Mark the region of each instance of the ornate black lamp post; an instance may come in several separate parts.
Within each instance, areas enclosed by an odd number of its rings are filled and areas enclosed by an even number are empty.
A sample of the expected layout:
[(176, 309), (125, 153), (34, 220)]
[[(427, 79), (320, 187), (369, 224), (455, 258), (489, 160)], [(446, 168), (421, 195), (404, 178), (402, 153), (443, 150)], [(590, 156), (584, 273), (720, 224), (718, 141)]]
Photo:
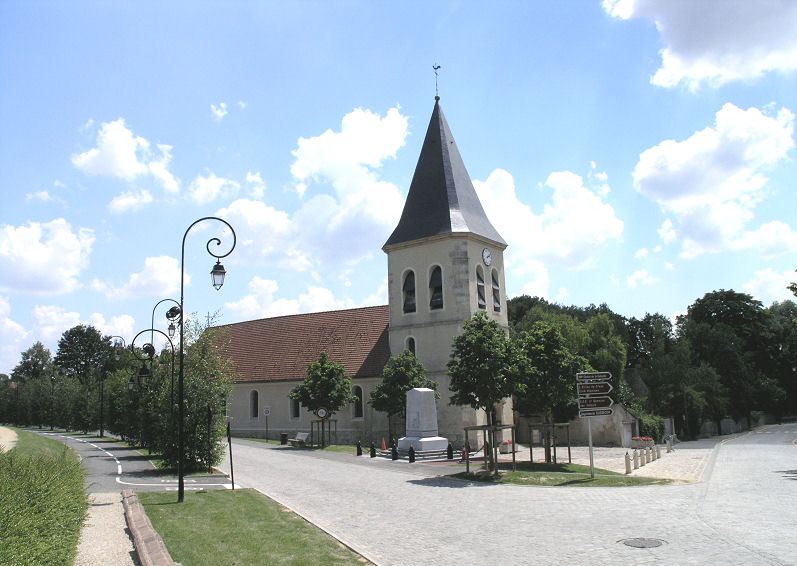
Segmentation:
[(184, 294), (185, 256), (185, 244), (188, 233), (195, 225), (206, 220), (213, 220), (221, 222), (228, 227), (232, 235), (232, 246), (225, 254), (217, 254), (211, 251), (211, 242), (216, 246), (221, 246), (221, 239), (214, 237), (207, 241), (206, 248), (209, 254), (218, 260), (210, 272), (212, 279), (212, 285), (218, 291), (223, 284), (226, 272), (219, 259), (226, 257), (234, 250), (236, 243), (236, 235), (231, 225), (226, 221), (217, 217), (210, 216), (201, 218), (193, 222), (186, 230), (182, 239), (181, 258), (180, 302), (179, 306), (181, 315), (179, 320), (180, 332), (179, 360), (178, 395), (179, 402), (178, 415), (178, 502), (184, 502), (184, 451), (185, 447), (184, 434), (184, 327), (185, 318)]
[(51, 381), (51, 395), (50, 418), (50, 430), (53, 431), (54, 427), (54, 393), (56, 378), (56, 369), (54, 364), (52, 370), (51, 377), (50, 375)]
[(173, 423), (174, 399), (174, 348), (171, 340), (174, 336), (176, 331), (175, 320), (179, 321), (182, 313), (179, 304), (175, 299), (167, 298), (159, 301), (153, 308), (152, 312), (150, 332), (151, 334), (150, 343), (154, 342), (154, 318), (157, 307), (162, 303), (171, 301), (174, 305), (166, 312), (166, 317), (169, 322), (168, 333), (169, 342), (172, 347), (172, 367), (170, 389), (170, 422)]

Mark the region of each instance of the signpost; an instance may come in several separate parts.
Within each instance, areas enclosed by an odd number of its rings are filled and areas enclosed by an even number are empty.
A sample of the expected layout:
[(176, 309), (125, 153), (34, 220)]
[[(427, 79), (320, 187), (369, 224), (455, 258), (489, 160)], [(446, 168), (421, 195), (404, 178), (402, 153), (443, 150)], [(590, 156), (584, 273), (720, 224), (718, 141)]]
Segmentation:
[(610, 382), (612, 375), (608, 372), (581, 372), (576, 374), (579, 412), (579, 418), (587, 418), (588, 428), (590, 471), (591, 479), (595, 478), (591, 426), (591, 417), (600, 416), (608, 416), (613, 414), (613, 400), (607, 395), (614, 389)]
[(265, 432), (266, 430), (265, 437), (266, 441), (268, 441), (269, 435), (269, 425), (268, 418), (270, 415), (270, 406), (265, 406), (263, 409), (263, 414), (265, 418)]

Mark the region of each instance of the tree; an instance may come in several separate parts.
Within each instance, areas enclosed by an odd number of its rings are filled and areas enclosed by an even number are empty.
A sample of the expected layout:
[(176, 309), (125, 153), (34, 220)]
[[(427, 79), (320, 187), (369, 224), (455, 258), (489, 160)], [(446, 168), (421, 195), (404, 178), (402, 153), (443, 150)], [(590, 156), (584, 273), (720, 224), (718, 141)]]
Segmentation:
[[(298, 401), (303, 406), (315, 414), (321, 408), (327, 409), (327, 415), (331, 416), (343, 407), (355, 400), (352, 390), (351, 378), (345, 375), (344, 369), (341, 365), (330, 360), (329, 356), (326, 352), (322, 352), (318, 360), (308, 366), (307, 376), (303, 382), (290, 393), (290, 398)], [(325, 444), (323, 427), (321, 433), (322, 448)]]
[[(453, 393), (449, 402), (454, 405), (465, 405), (486, 411), (488, 427), (496, 426), (496, 405), (514, 393), (512, 349), (505, 330), (483, 313), (477, 313), (464, 322), (463, 332), (454, 339), (448, 369), (450, 380), (450, 389)], [(495, 450), (495, 434), (490, 430), (491, 444)], [(491, 466), (497, 472), (491, 451)]]
[[(566, 347), (564, 338), (557, 328), (544, 322), (537, 322), (527, 331), (522, 333), (515, 341), (517, 382), (516, 392), (516, 409), (522, 414), (542, 413), (545, 424), (553, 424), (554, 409), (559, 406), (572, 405), (576, 400), (575, 379), (576, 373), (592, 369), (586, 359), (573, 353)], [(550, 461), (550, 448), (546, 441), (546, 461)]]
[(753, 299), (750, 295), (729, 290), (719, 290), (707, 294), (689, 307), (687, 314), (678, 319), (679, 333), (689, 343), (693, 358), (693, 365), (708, 364), (717, 372), (722, 383), (730, 394), (729, 410), (734, 417), (748, 416), (753, 409), (762, 408), (760, 402), (772, 385), (765, 377), (764, 370), (768, 357), (766, 342), (767, 315), (759, 301)]
[(552, 423), (554, 407), (573, 404), (576, 398), (575, 377), (576, 373), (592, 369), (587, 360), (581, 356), (574, 354), (566, 347), (564, 338), (557, 328), (545, 323), (538, 322), (528, 331), (521, 334), (515, 341), (517, 357), (517, 402), (516, 409), (523, 414), (542, 413), (545, 423)]
[(438, 384), (433, 380), (429, 379), (423, 366), (410, 350), (405, 350), (402, 354), (390, 358), (383, 369), (382, 380), (371, 392), (369, 402), (374, 409), (387, 413), (391, 437), (392, 435), (391, 421), (393, 416), (405, 417), (406, 411), (406, 393), (413, 388), (427, 388), (435, 390), (435, 397), (439, 400)]

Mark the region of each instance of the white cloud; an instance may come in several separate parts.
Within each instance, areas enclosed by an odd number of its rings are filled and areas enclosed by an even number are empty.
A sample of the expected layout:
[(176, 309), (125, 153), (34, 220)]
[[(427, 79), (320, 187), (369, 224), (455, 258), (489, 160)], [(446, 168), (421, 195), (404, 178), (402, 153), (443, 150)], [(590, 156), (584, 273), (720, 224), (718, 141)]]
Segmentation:
[(671, 243), (677, 239), (677, 235), (675, 231), (674, 226), (671, 220), (668, 218), (663, 221), (661, 226), (657, 232), (661, 240), (666, 244)]
[(126, 191), (113, 198), (108, 207), (111, 212), (117, 214), (139, 210), (154, 201), (152, 194), (145, 189), (136, 191)]
[(82, 153), (72, 155), (72, 163), (80, 170), (89, 175), (102, 175), (120, 178), (129, 182), (141, 177), (152, 176), (169, 193), (179, 193), (179, 180), (167, 169), (171, 159), (171, 146), (163, 144), (156, 144), (157, 152), (152, 150), (150, 142), (143, 137), (135, 136), (122, 117), (114, 121), (102, 124), (97, 135), (96, 147)]
[(487, 215), (498, 231), (510, 245), (505, 256), (507, 269), (512, 271), (516, 279), (530, 275), (534, 279), (521, 288), (521, 292), (547, 293), (548, 276), (541, 273), (548, 262), (574, 269), (588, 268), (596, 258), (596, 250), (621, 238), (624, 223), (618, 219), (613, 208), (599, 195), (609, 193), (603, 185), (597, 189), (586, 186), (580, 176), (570, 172), (554, 172), (549, 175), (542, 190), (551, 192), (550, 199), (539, 213), (535, 213), (530, 206), (520, 200), (511, 174), (503, 169), (495, 169), (485, 181), (474, 180), (474, 185)]
[(71, 292), (80, 286), (79, 275), (87, 265), (95, 237), (93, 230), (82, 228), (73, 231), (72, 226), (65, 220), (61, 218), (44, 223), (32, 222), (22, 226), (0, 225), (0, 259), (7, 273), (0, 284), (0, 288), (42, 294), (57, 294)]
[(43, 343), (55, 343), (63, 333), (65, 331), (79, 324), (81, 320), (79, 312), (68, 311), (59, 306), (49, 305), (36, 305), (33, 309), (33, 316), (36, 336), (40, 338)]
[(247, 172), (246, 177), (246, 182), (248, 185), (248, 192), (251, 197), (255, 199), (261, 199), (264, 197), (266, 189), (266, 185), (259, 172), (251, 173), (253, 172)]
[(768, 259), (786, 253), (797, 253), (797, 232), (788, 225), (780, 221), (772, 221), (763, 224), (755, 230), (748, 230), (744, 232), (732, 243), (732, 248), (740, 250), (756, 250), (763, 258)]
[(69, 311), (60, 306), (52, 305), (35, 305), (32, 312), (34, 323), (33, 335), (54, 351), (57, 347), (57, 342), (65, 331), (79, 324), (89, 325), (93, 326), (104, 335), (120, 335), (128, 342), (134, 336), (135, 321), (132, 316), (125, 314), (111, 317), (110, 321), (106, 320), (105, 315), (98, 313), (93, 313), (84, 319), (79, 312)]
[(652, 84), (669, 89), (683, 83), (694, 92), (705, 84), (715, 87), (734, 81), (755, 79), (771, 71), (789, 72), (797, 68), (797, 4), (791, 0), (699, 0), (603, 0), (604, 10), (613, 17), (624, 20), (641, 17), (653, 20), (665, 46), (661, 51), (662, 65), (650, 80)]
[(205, 176), (199, 175), (191, 182), (188, 188), (188, 192), (190, 196), (196, 203), (201, 205), (206, 204), (220, 198), (232, 198), (238, 191), (241, 185), (236, 181), (217, 176), (211, 172)]
[(26, 201), (36, 201), (44, 203), (52, 202), (53, 198), (47, 190), (42, 190), (31, 193), (26, 193)]
[[(97, 279), (92, 280), (91, 287), (94, 291), (102, 293), (107, 297), (119, 299), (131, 297), (159, 297), (171, 295), (179, 291), (180, 267), (177, 259), (169, 256), (155, 256), (144, 259), (144, 268), (139, 272), (131, 274), (127, 282), (119, 286)], [(186, 274), (186, 285), (190, 284), (190, 276)]]
[[(396, 186), (379, 178), (379, 170), (385, 160), (393, 158), (404, 143), (407, 133), (407, 118), (399, 113), (399, 108), (390, 108), (383, 117), (368, 110), (356, 109), (343, 117), (340, 131), (327, 130), (318, 136), (298, 139), (291, 170), (297, 191), (303, 195), (307, 187), (314, 186), (314, 193), (292, 214), (272, 207), (259, 200), (239, 199), (217, 213), (236, 225), (242, 252), (251, 260), (276, 259), (282, 267), (318, 274), (324, 266), (335, 265), (338, 269), (349, 267), (374, 254), (381, 246), (397, 222), (403, 206), (403, 197)], [(259, 173), (248, 172), (246, 179), (249, 194), (256, 199), (261, 198), (266, 187)]]
[(214, 121), (220, 122), (228, 113), (228, 108), (226, 103), (222, 101), (218, 105), (212, 104), (210, 106)]
[(249, 293), (238, 301), (226, 303), (225, 308), (237, 314), (243, 319), (261, 318), (311, 312), (315, 312), (348, 308), (356, 306), (352, 300), (338, 300), (329, 289), (318, 286), (308, 286), (306, 292), (293, 299), (275, 297), (279, 287), (276, 281), (262, 278), (256, 276), (249, 282)]
[(670, 262), (666, 262), (665, 261), (664, 266), (667, 271), (674, 271), (675, 269), (674, 265)]
[(111, 321), (106, 321), (105, 316), (100, 313), (92, 313), (89, 317), (88, 323), (97, 329), (101, 334), (109, 336), (121, 336), (128, 342), (135, 334), (135, 321), (132, 316), (125, 314), (111, 317)]
[(20, 357), (20, 353), (25, 347), (28, 341), (30, 333), (20, 324), (11, 319), (11, 308), (8, 297), (0, 296), (0, 373), (10, 374), (11, 370), (19, 363)]
[(744, 291), (752, 295), (766, 305), (777, 301), (790, 300), (794, 300), (794, 295), (786, 287), (795, 280), (795, 272), (790, 270), (782, 272), (778, 272), (768, 267), (767, 269), (756, 271), (752, 279), (742, 285)]
[(641, 269), (636, 271), (631, 275), (627, 279), (627, 283), (630, 288), (635, 288), (640, 285), (651, 285), (657, 282), (659, 279), (653, 276), (645, 269)]
[(540, 261), (533, 260), (524, 266), (523, 277), (525, 281), (519, 292), (520, 295), (539, 296), (537, 297), (548, 298), (550, 283), (550, 276), (546, 265)]
[[(677, 233), (682, 239), (682, 257), (692, 258), (702, 254), (730, 248), (754, 216), (753, 209), (766, 196), (767, 172), (786, 158), (793, 146), (794, 114), (784, 107), (774, 115), (769, 115), (756, 108), (743, 110), (728, 102), (717, 112), (714, 125), (697, 132), (683, 141), (666, 140), (642, 152), (633, 172), (634, 186), (639, 192), (657, 202), (666, 214), (672, 214), (679, 223)], [(675, 239), (676, 230), (668, 217), (658, 231), (664, 241)]]
[(649, 254), (649, 250), (648, 249), (643, 247), (639, 249), (635, 252), (634, 257), (636, 259), (642, 259), (646, 258)]
[(244, 101), (238, 101), (237, 103), (238, 107), (242, 110), (247, 108), (248, 104)]

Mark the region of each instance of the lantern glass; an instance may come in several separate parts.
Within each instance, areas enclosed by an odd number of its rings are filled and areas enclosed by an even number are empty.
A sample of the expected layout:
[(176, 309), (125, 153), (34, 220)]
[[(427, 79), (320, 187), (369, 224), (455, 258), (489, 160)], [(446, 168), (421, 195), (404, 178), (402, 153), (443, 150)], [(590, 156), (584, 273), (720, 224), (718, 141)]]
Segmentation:
[(218, 290), (223, 286), (225, 278), (226, 271), (223, 265), (218, 261), (217, 261), (210, 273), (212, 278), (212, 284), (215, 289)]
[(169, 324), (168, 329), (168, 334), (169, 338), (173, 338), (175, 334), (176, 330), (176, 328), (173, 322)]

